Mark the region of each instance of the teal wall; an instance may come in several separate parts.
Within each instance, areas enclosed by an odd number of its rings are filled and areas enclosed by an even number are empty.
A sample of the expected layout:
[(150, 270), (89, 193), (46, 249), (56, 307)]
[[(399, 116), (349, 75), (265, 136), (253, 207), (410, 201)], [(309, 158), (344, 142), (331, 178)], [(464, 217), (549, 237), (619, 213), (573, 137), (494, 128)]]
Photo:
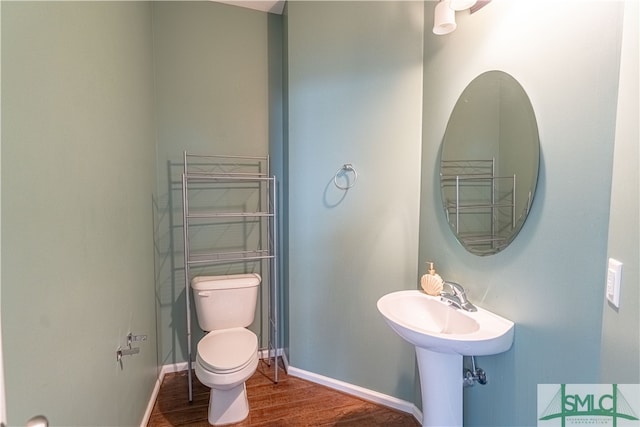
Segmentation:
[(601, 372), (600, 383), (640, 383), (640, 259), (639, 244), (640, 240), (639, 217), (640, 195), (639, 180), (640, 159), (639, 150), (640, 141), (639, 122), (640, 113), (639, 100), (640, 88), (639, 55), (640, 49), (639, 45), (640, 7), (637, 1), (626, 1), (625, 6), (619, 91), (617, 109), (616, 133), (611, 196), (608, 244), (608, 256), (623, 262), (623, 272), (621, 286), (621, 303), (619, 309), (615, 309), (606, 301), (603, 305), (603, 318), (601, 356)]
[[(55, 425), (139, 425), (156, 379), (157, 363), (155, 343), (153, 253), (151, 199), (155, 183), (151, 20), (150, 3), (2, 2), (2, 327), (9, 425), (24, 425), (27, 419), (42, 412)], [(141, 354), (125, 358), (121, 368), (116, 361), (116, 348), (125, 345), (128, 332), (148, 335), (148, 341), (140, 344)]]
[[(613, 154), (614, 150), (623, 2), (554, 2), (553, 7), (543, 2), (492, 2), (475, 14), (457, 13), (458, 29), (452, 34), (438, 37), (425, 30), (423, 145), (423, 167), (419, 258), (436, 260), (442, 277), (464, 284), (472, 301), (514, 321), (516, 325), (514, 346), (509, 352), (495, 356), (478, 358), (477, 363), (489, 373), (489, 385), (465, 390), (465, 425), (494, 426), (535, 425), (537, 383), (591, 383), (600, 381), (600, 358)], [(503, 70), (516, 78), (528, 93), (537, 116), (541, 146), (541, 162), (538, 187), (530, 216), (516, 240), (504, 252), (488, 257), (476, 257), (465, 251), (449, 231), (440, 202), (437, 160), (446, 123), (459, 94), (475, 76), (490, 69)], [(625, 382), (638, 383), (637, 369), (629, 369)], [(425, 29), (432, 25), (433, 9), (425, 10)], [(628, 307), (637, 314), (637, 297), (626, 302)], [(633, 211), (621, 215), (628, 221), (634, 221)], [(614, 349), (626, 348), (619, 336)], [(632, 275), (627, 286), (638, 287)], [(627, 175), (617, 178), (622, 182), (633, 177)], [(627, 261), (637, 266), (637, 259)]]
[[(2, 260), (1, 256), (2, 250), (2, 246), (0, 243), (0, 424), (7, 424), (5, 389), (4, 370), (4, 359), (2, 345), (2, 324), (1, 320), (2, 306), (2, 279), (1, 281), (2, 273)], [(2, 7), (0, 3), (0, 47), (2, 42), (2, 33), (1, 29), (2, 15)], [(0, 177), (2, 168), (1, 165), (2, 132), (0, 130)], [(0, 186), (0, 224), (1, 224), (2, 211), (1, 194), (1, 184)], [(2, 109), (0, 104), (0, 125), (2, 122)], [(1, 65), (0, 63), (0, 83), (2, 80)], [(0, 101), (2, 98), (2, 94), (1, 83), (0, 86)], [(2, 232), (2, 228), (0, 225), (0, 242), (1, 240)]]
[[(184, 287), (181, 176), (183, 169), (183, 150), (193, 154), (266, 156), (271, 153), (275, 159), (271, 171), (280, 176), (283, 164), (278, 158), (282, 143), (282, 69), (282, 17), (252, 10), (210, 2), (157, 2), (153, 4), (154, 49), (156, 98), (155, 105), (157, 124), (157, 177), (158, 195), (156, 199), (156, 290), (159, 338), (159, 360), (162, 365), (187, 361), (185, 292)], [(245, 266), (241, 264), (225, 265), (207, 274), (225, 274), (241, 272), (235, 269), (252, 268), (255, 263)], [(193, 358), (196, 344), (203, 334), (197, 323), (192, 305)]]
[[(273, 169), (282, 180), (287, 255), (283, 275), (287, 289), (289, 357), (292, 366), (420, 404), (413, 350), (387, 327), (374, 306), (379, 297), (391, 291), (415, 288), (427, 258), (436, 261), (440, 275), (465, 284), (472, 300), (517, 322), (515, 347), (503, 355), (478, 358), (491, 383), (465, 391), (465, 422), (469, 425), (535, 425), (536, 384), (547, 382), (638, 382), (638, 246), (638, 216), (637, 161), (638, 9), (629, 5), (624, 30), (622, 2), (554, 2), (554, 15), (540, 2), (493, 2), (473, 16), (458, 12), (458, 30), (447, 36), (432, 35), (433, 2), (293, 2), (283, 17), (208, 2), (2, 3), (1, 303), (9, 424), (22, 424), (35, 413), (45, 413), (55, 425), (138, 425), (157, 374), (157, 365), (184, 361), (184, 313), (179, 192), (177, 187), (182, 151), (273, 155)], [(531, 216), (513, 245), (500, 254), (481, 258), (466, 253), (450, 233), (441, 209), (436, 166), (444, 128), (457, 97), (475, 76), (493, 68), (511, 73), (527, 90), (537, 115), (542, 148), (540, 180)], [(624, 261), (623, 304), (617, 312), (603, 302), (606, 258), (610, 256)], [(126, 359), (122, 370), (115, 364), (115, 351), (129, 331), (150, 335), (140, 354)], [(354, 188), (344, 193), (333, 186), (334, 172), (345, 163), (353, 163), (360, 175)]]
[[(387, 327), (376, 308), (376, 300), (392, 290), (415, 288), (418, 268), (418, 217), (421, 135), (423, 4), (419, 2), (290, 2), (287, 11), (288, 136), (288, 232), (289, 340), (289, 361), (294, 367), (409, 400), (413, 398), (415, 371), (413, 348), (406, 344)], [(358, 173), (358, 179), (353, 188), (345, 192), (333, 186), (334, 173), (346, 163), (352, 163)]]

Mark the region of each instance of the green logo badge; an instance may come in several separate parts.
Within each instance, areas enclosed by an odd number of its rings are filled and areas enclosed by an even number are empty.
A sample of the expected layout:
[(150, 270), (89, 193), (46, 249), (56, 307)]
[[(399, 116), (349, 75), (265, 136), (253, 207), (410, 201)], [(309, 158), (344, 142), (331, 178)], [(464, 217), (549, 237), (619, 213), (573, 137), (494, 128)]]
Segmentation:
[[(615, 427), (634, 426), (640, 426), (640, 421), (637, 414), (640, 409), (640, 385), (594, 384), (539, 384), (538, 389), (538, 426), (543, 427), (577, 425), (611, 425)], [(628, 399), (621, 389), (630, 397)]]

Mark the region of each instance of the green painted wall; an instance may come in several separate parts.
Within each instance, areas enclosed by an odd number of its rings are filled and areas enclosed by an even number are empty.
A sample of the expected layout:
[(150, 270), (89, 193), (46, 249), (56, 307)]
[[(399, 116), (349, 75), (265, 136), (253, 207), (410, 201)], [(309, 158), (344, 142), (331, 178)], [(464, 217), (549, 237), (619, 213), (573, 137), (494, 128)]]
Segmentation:
[(639, 98), (640, 91), (639, 64), (639, 37), (640, 11), (639, 2), (627, 0), (625, 6), (617, 116), (613, 174), (612, 183), (608, 243), (608, 256), (623, 262), (623, 273), (621, 287), (621, 303), (619, 309), (615, 309), (606, 301), (603, 305), (603, 316), (600, 383), (640, 383), (640, 255), (639, 248), (640, 236), (639, 221), (640, 193), (638, 171), (640, 167), (639, 147), (640, 143), (639, 120), (640, 115)]
[[(617, 331), (637, 317), (638, 249), (626, 237), (638, 220), (626, 182), (637, 182), (637, 165), (623, 163), (637, 154), (637, 39), (637, 19), (622, 30), (622, 2), (556, 2), (551, 15), (543, 3), (493, 2), (475, 15), (458, 13), (458, 29), (448, 37), (432, 35), (432, 2), (289, 2), (285, 18), (209, 2), (54, 3), (2, 2), (2, 237), (1, 302), (9, 424), (22, 424), (35, 413), (45, 413), (55, 425), (138, 425), (160, 365), (184, 361), (184, 305), (178, 180), (182, 150), (274, 155), (274, 171), (282, 175), (289, 257), (284, 275), (288, 289), (290, 360), (292, 366), (419, 403), (413, 349), (387, 328), (374, 305), (379, 297), (394, 290), (415, 288), (425, 260), (434, 259), (442, 276), (465, 283), (472, 300), (517, 322), (515, 347), (504, 355), (477, 359), (490, 376), (490, 384), (465, 392), (467, 425), (535, 425), (536, 384), (544, 382), (638, 382), (638, 367), (631, 367), (638, 345)], [(531, 217), (512, 246), (496, 256), (479, 258), (466, 253), (451, 234), (441, 211), (436, 167), (442, 134), (456, 99), (471, 79), (488, 69), (502, 69), (517, 78), (528, 93), (538, 117), (542, 148), (540, 181)], [(603, 303), (606, 257), (625, 261), (622, 308), (617, 313)], [(150, 335), (140, 354), (126, 359), (122, 370), (115, 362), (115, 351), (129, 331)], [(344, 194), (333, 186), (334, 171), (350, 161), (360, 173), (356, 186)], [(621, 39), (623, 56), (618, 94)]]
[[(1, 334), (2, 327), (1, 322), (2, 314), (2, 279), (1, 281), (2, 273), (2, 260), (1, 256), (2, 250), (2, 246), (0, 243), (0, 423), (6, 425), (7, 422), (4, 372), (4, 360), (3, 351), (1, 343), (2, 339)], [(0, 3), (0, 54), (1, 52), (1, 47), (2, 33), (1, 29), (2, 15), (2, 6)], [(1, 176), (1, 163), (2, 133), (0, 130), (0, 178)], [(2, 209), (1, 196), (0, 199), (0, 223), (1, 225)], [(0, 103), (0, 127), (2, 122), (2, 109)], [(0, 86), (0, 101), (2, 98), (2, 94), (1, 83)], [(0, 82), (2, 81), (1, 72), (1, 60), (0, 63)], [(1, 242), (2, 228), (0, 224), (0, 240)], [(1, 184), (0, 186), (0, 197), (1, 195)]]
[[(494, 1), (475, 14), (457, 13), (457, 31), (445, 36), (436, 36), (425, 30), (423, 167), (419, 258), (436, 260), (442, 277), (464, 284), (471, 300), (516, 322), (514, 346), (509, 352), (495, 356), (478, 358), (477, 363), (489, 374), (489, 384), (484, 387), (477, 386), (465, 391), (465, 426), (523, 426), (536, 424), (536, 396), (538, 383), (591, 383), (600, 381), (600, 353), (612, 168), (615, 135), (623, 3), (594, 1), (554, 2), (552, 9), (546, 2), (500, 2)], [(459, 94), (475, 76), (490, 69), (498, 69), (513, 75), (528, 93), (537, 117), (541, 144), (541, 164), (538, 187), (530, 216), (513, 244), (498, 255), (486, 257), (473, 256), (462, 248), (448, 229), (441, 204), (438, 180), (438, 156), (446, 123)], [(425, 7), (425, 29), (433, 24), (433, 8)], [(638, 378), (629, 377), (629, 382), (637, 382)]]
[[(288, 260), (290, 362), (292, 366), (408, 400), (413, 399), (415, 373), (414, 350), (388, 328), (376, 308), (376, 301), (383, 295), (394, 290), (415, 288), (418, 269), (418, 218), (421, 135), (423, 4), (419, 2), (290, 2), (287, 13), (288, 135), (289, 213)], [(352, 163), (358, 173), (358, 179), (353, 188), (345, 192), (333, 186), (334, 173), (346, 163)]]
[[(186, 361), (187, 355), (183, 256), (181, 175), (183, 170), (183, 150), (196, 154), (211, 154), (265, 156), (271, 153), (276, 158), (271, 171), (280, 175), (283, 165), (278, 158), (282, 142), (282, 78), (281, 74), (282, 52), (282, 17), (252, 10), (210, 2), (179, 2), (157, 2), (153, 4), (155, 91), (155, 107), (157, 126), (157, 177), (158, 195), (155, 200), (156, 264), (156, 292), (159, 338), (159, 360), (162, 365)], [(225, 274), (242, 272), (245, 266), (235, 263), (202, 274)], [(193, 349), (202, 335), (192, 310)]]
[[(3, 3), (3, 132), (3, 226), (2, 247), (12, 253), (2, 261), (4, 348), (20, 348), (20, 352), (6, 351), (9, 420), (18, 424), (37, 413), (45, 413), (54, 424), (94, 425), (98, 423), (117, 425), (137, 424), (149, 396), (157, 365), (184, 361), (184, 301), (182, 272), (181, 209), (179, 183), (183, 150), (209, 154), (276, 155), (271, 171), (282, 172), (282, 17), (209, 2), (107, 3)], [(114, 363), (115, 351), (129, 331), (150, 335), (141, 355), (126, 360), (122, 372)], [(70, 389), (79, 398), (59, 401), (44, 384), (53, 390)], [(82, 399), (93, 384), (98, 395), (113, 396), (113, 401)], [(49, 360), (59, 368), (55, 369), (38, 362), (44, 339)], [(136, 399), (117, 390), (121, 387), (136, 394)], [(32, 383), (15, 381), (19, 378), (34, 378)], [(33, 364), (43, 366), (41, 371), (28, 368)], [(10, 326), (24, 324), (19, 331)]]
[[(9, 425), (23, 425), (29, 417), (44, 413), (53, 425), (139, 425), (156, 379), (157, 359), (155, 344), (152, 214), (152, 196), (155, 186), (151, 20), (150, 3), (109, 2), (2, 2), (2, 319)], [(125, 344), (128, 332), (148, 335), (148, 341), (140, 344), (140, 354), (126, 358), (120, 367), (116, 361), (116, 349)]]

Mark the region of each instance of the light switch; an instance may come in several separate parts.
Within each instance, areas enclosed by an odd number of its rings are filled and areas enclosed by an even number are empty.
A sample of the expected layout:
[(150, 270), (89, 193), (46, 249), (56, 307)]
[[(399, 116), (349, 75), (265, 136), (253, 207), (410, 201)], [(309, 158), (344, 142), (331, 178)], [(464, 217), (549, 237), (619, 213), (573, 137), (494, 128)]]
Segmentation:
[(606, 296), (607, 300), (617, 308), (619, 308), (620, 300), (620, 289), (622, 269), (623, 264), (619, 261), (609, 257), (608, 265), (606, 291)]

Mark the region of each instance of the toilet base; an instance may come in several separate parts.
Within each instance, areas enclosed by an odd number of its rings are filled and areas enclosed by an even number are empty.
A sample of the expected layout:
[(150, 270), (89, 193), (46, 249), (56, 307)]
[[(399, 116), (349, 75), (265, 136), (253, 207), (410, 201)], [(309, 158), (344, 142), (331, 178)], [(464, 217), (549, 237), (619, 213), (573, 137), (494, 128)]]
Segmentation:
[(246, 387), (244, 381), (240, 384), (230, 389), (223, 390), (212, 388), (210, 393), (210, 397), (208, 413), (208, 420), (211, 425), (224, 425), (239, 422), (245, 419), (249, 413), (249, 406), (246, 391)]

